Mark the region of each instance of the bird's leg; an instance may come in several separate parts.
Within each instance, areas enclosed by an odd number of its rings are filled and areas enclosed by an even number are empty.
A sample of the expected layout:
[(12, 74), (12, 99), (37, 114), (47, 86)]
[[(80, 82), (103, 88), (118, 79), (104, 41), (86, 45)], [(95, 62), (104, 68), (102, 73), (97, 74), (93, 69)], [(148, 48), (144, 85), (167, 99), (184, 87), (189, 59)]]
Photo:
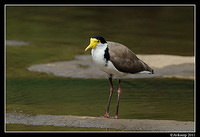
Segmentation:
[(113, 89), (112, 77), (109, 78), (110, 86), (110, 93), (107, 107), (106, 114), (103, 116), (99, 116), (102, 117), (109, 117), (109, 109), (112, 96), (114, 88)]
[(118, 97), (117, 104), (117, 108), (115, 117), (117, 120), (118, 116), (119, 104), (120, 100), (121, 90), (121, 83), (120, 85), (121, 81), (119, 78), (119, 88), (117, 92), (118, 92)]
[(116, 115), (113, 117), (108, 117), (111, 118), (117, 119), (118, 118), (119, 104), (120, 100), (121, 88), (121, 83), (120, 85), (121, 81), (119, 78), (119, 87), (117, 92), (118, 92), (117, 106)]

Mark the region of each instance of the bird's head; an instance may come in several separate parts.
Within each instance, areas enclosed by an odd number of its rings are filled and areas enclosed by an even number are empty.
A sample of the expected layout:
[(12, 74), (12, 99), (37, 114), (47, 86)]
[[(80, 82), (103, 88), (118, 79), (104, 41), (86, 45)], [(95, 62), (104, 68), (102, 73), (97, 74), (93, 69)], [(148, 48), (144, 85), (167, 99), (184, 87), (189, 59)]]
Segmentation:
[(89, 48), (93, 48), (94, 49), (97, 45), (98, 44), (100, 43), (101, 44), (107, 43), (103, 37), (99, 36), (95, 36), (90, 39), (90, 44), (89, 45), (85, 50), (86, 52)]

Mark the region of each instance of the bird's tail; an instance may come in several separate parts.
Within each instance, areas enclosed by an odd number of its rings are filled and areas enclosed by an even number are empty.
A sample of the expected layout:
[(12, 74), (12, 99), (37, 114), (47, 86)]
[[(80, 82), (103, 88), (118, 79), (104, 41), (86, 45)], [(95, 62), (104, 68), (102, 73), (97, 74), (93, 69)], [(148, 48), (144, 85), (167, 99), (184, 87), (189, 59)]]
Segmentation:
[[(154, 74), (154, 70), (150, 67), (144, 62), (141, 60), (140, 61), (142, 64), (144, 68), (144, 72), (145, 74), (147, 70), (147, 73), (152, 74)], [(143, 73), (143, 72), (142, 71), (142, 73)]]

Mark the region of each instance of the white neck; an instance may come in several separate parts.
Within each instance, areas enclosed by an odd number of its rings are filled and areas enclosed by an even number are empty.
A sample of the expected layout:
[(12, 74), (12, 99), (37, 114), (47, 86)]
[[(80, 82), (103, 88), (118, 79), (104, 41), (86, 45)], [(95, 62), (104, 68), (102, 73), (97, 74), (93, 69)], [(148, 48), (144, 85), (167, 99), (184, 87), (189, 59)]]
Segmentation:
[[(105, 51), (105, 50), (107, 47), (107, 43), (101, 44), (103, 43), (98, 43), (96, 47), (95, 48), (91, 50), (91, 54), (94, 55), (95, 52), (103, 51)], [(105, 52), (101, 52), (103, 53)]]

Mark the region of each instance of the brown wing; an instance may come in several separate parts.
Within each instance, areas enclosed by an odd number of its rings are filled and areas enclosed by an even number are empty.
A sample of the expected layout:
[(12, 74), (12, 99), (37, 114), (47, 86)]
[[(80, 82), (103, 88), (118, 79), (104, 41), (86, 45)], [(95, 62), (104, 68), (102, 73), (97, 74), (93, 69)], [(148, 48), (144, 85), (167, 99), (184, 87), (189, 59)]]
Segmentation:
[(117, 69), (122, 72), (131, 73), (133, 74), (136, 73), (143, 71), (148, 71), (153, 74), (153, 69), (150, 68), (146, 63), (141, 60), (129, 49), (125, 46), (121, 44), (114, 42), (108, 42), (108, 47), (110, 56), (110, 60)]

